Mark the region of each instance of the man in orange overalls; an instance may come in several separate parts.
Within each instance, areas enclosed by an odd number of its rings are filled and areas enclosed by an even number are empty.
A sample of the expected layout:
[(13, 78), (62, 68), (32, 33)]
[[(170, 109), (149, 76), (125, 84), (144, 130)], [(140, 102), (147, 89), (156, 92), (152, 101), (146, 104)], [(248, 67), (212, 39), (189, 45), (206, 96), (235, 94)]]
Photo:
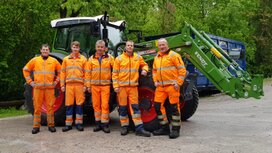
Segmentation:
[(68, 131), (72, 129), (74, 107), (74, 103), (76, 100), (76, 115), (75, 124), (78, 131), (83, 131), (84, 129), (82, 123), (83, 125), (83, 104), (85, 100), (85, 97), (84, 92), (86, 91), (86, 87), (84, 85), (84, 81), (85, 65), (87, 61), (87, 60), (84, 56), (80, 54), (79, 49), (80, 51), (80, 43), (77, 41), (75, 41), (71, 43), (71, 47), (72, 53), (64, 58), (62, 63), (62, 67), (60, 77), (60, 82), (62, 92), (66, 92), (65, 95), (66, 117), (66, 122), (65, 120), (66, 126), (61, 130), (64, 132)]
[[(180, 92), (180, 88), (183, 83), (186, 74), (186, 70), (183, 62), (179, 54), (169, 49), (167, 40), (163, 38), (158, 40), (158, 47), (159, 51), (157, 55), (154, 59), (153, 66), (153, 80), (156, 86), (154, 102), (155, 109), (157, 113), (160, 124), (160, 128), (152, 133), (155, 135), (169, 135), (169, 138), (173, 139), (179, 137), (180, 129), (180, 121), (181, 123), (180, 114), (179, 102)], [(172, 119), (171, 123), (172, 125), (172, 129), (170, 133), (170, 131), (166, 113), (164, 106), (164, 102), (168, 96), (172, 112)]]
[[(41, 113), (41, 109), (43, 102), (45, 102), (47, 111), (47, 118), (48, 130), (52, 132), (56, 132), (56, 130), (54, 126), (54, 113), (53, 106), (55, 101), (54, 90), (54, 89), (56, 85), (59, 81), (59, 75), (61, 67), (61, 66), (58, 61), (54, 58), (49, 56), (50, 49), (48, 44), (43, 44), (40, 51), (42, 56), (38, 56), (33, 58), (27, 63), (23, 69), (23, 74), (25, 78), (27, 83), (31, 85), (33, 88), (33, 102), (34, 110), (33, 127), (32, 134), (36, 134), (40, 131)], [(33, 72), (34, 77), (34, 81), (31, 77), (31, 72)]]
[(105, 52), (105, 42), (102, 40), (98, 40), (96, 43), (96, 53), (90, 57), (86, 65), (85, 79), (85, 83), (88, 88), (88, 91), (91, 92), (92, 96), (92, 102), (95, 116), (96, 126), (93, 130), (95, 132), (102, 130), (106, 133), (110, 133), (109, 124), (109, 101), (110, 95), (111, 75), (111, 71), (113, 66), (114, 60), (114, 59), (110, 54), (106, 53)]
[(129, 106), (131, 116), (133, 121), (135, 125), (135, 135), (150, 137), (151, 133), (145, 130), (144, 130), (138, 103), (138, 87), (139, 71), (140, 67), (142, 69), (141, 74), (146, 76), (148, 71), (148, 66), (140, 55), (133, 53), (134, 47), (134, 41), (126, 41), (125, 51), (115, 59), (112, 75), (113, 85), (114, 89), (117, 93), (119, 105), (119, 114), (121, 125), (121, 135), (128, 135), (128, 128), (129, 122), (127, 110)]

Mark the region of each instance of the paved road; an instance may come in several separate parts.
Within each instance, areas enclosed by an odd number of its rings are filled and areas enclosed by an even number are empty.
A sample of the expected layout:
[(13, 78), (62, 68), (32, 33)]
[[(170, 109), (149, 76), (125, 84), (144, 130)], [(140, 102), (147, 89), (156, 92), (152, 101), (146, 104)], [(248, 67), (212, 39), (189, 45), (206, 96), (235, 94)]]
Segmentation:
[(104, 134), (103, 132), (93, 133), (92, 130), (93, 126), (86, 125), (84, 133), (73, 130), (66, 133), (61, 132), (61, 127), (57, 127), (57, 132), (53, 134), (48, 132), (46, 127), (42, 127), (40, 133), (36, 135), (31, 134), (32, 117), (28, 115), (23, 117), (4, 119), (0, 119), (0, 153), (6, 153), (23, 152), (27, 153), (34, 152), (36, 153), (41, 152), (70, 152), (120, 153), (159, 153), (163, 152), (172, 153), (177, 153), (181, 152), (185, 153), (272, 153), (272, 86), (270, 81), (265, 86), (265, 95), (261, 100), (249, 99), (237, 100), (221, 94), (201, 98), (199, 107), (195, 115), (188, 121), (183, 123), (181, 132), (182, 136), (178, 139), (172, 140), (165, 136), (153, 136), (149, 138), (135, 136), (133, 132), (126, 136), (120, 136), (119, 126), (117, 112), (112, 112), (111, 117), (112, 125), (110, 134)]

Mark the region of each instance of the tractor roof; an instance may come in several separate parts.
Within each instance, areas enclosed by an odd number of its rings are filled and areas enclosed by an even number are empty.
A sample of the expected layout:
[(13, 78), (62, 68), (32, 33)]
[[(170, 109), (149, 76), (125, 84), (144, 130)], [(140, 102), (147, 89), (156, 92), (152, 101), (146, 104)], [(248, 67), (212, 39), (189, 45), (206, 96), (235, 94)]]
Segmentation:
[[(68, 18), (56, 19), (51, 21), (51, 27), (53, 27), (53, 28), (66, 26), (79, 24), (83, 24), (87, 23), (96, 22), (100, 19), (102, 19), (103, 15), (97, 15), (99, 16), (91, 17), (74, 17)], [(111, 24), (116, 26), (120, 26), (126, 22), (123, 20), (119, 20), (121, 21), (112, 22), (108, 22)]]
[(77, 17), (65, 18), (53, 20), (51, 22), (51, 26), (54, 28), (64, 26), (72, 25), (76, 24), (80, 24), (89, 23), (97, 21), (103, 17), (103, 15), (98, 15), (100, 16), (90, 17)]

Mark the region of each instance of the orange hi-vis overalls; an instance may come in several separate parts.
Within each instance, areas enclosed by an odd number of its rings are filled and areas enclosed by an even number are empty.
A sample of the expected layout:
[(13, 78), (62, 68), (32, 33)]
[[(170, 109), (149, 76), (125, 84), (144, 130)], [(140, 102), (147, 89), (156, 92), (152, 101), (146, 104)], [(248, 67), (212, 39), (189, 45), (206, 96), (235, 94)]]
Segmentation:
[(109, 122), (109, 103), (110, 93), (111, 75), (111, 71), (114, 63), (114, 59), (110, 54), (106, 54), (100, 57), (96, 55), (91, 56), (88, 61), (86, 65), (85, 74), (85, 85), (89, 88), (91, 88), (92, 100), (92, 101), (95, 117), (97, 124), (100, 124), (100, 122), (107, 125)]
[[(34, 128), (38, 128), (40, 127), (41, 117), (41, 109), (43, 102), (45, 102), (47, 111), (47, 123), (49, 127), (55, 126), (54, 125), (54, 113), (53, 106), (55, 101), (54, 90), (55, 86), (59, 81), (59, 75), (61, 67), (60, 63), (54, 58), (52, 57), (48, 57), (47, 59), (43, 59), (42, 55), (37, 57), (35, 57), (28, 62), (23, 69), (23, 73), (27, 83), (29, 84), (33, 82), (34, 80), (35, 85), (33, 91), (33, 97), (34, 113), (33, 126)], [(33, 81), (31, 77), (31, 72), (33, 72), (34, 77)]]
[(155, 108), (161, 125), (166, 125), (169, 123), (168, 122), (164, 105), (164, 103), (167, 97), (169, 97), (170, 104), (173, 112), (172, 113), (172, 121), (171, 123), (173, 127), (177, 127), (178, 130), (180, 126), (180, 111), (179, 104), (180, 90), (175, 90), (174, 88), (174, 84), (178, 84), (180, 87), (183, 83), (185, 78), (186, 72), (186, 70), (183, 62), (179, 54), (175, 52), (170, 50), (165, 53), (159, 52), (158, 51), (158, 55), (154, 58), (153, 67), (153, 81), (159, 83), (155, 91), (155, 96), (154, 100), (155, 104)]
[(120, 90), (118, 93), (119, 110), (119, 114), (121, 125), (122, 126), (127, 126), (129, 125), (129, 121), (127, 113), (127, 105), (129, 105), (130, 112), (132, 116), (132, 119), (136, 127), (136, 130), (142, 127), (142, 123), (138, 102), (138, 87), (139, 71), (140, 67), (143, 70), (148, 71), (148, 67), (147, 63), (144, 62), (143, 58), (139, 55), (135, 53), (131, 56), (129, 56), (125, 51), (124, 53), (118, 56), (115, 60), (112, 75), (113, 87), (115, 88), (119, 88)]
[(79, 54), (77, 57), (72, 54), (70, 54), (63, 59), (61, 72), (60, 77), (60, 81), (61, 87), (66, 86), (65, 107), (66, 105), (66, 124), (67, 126), (71, 126), (73, 122), (73, 109), (74, 103), (76, 100), (76, 117), (75, 124), (82, 124), (83, 122), (83, 104), (85, 100), (84, 89), (84, 81), (85, 65), (87, 61), (87, 59), (83, 56)]

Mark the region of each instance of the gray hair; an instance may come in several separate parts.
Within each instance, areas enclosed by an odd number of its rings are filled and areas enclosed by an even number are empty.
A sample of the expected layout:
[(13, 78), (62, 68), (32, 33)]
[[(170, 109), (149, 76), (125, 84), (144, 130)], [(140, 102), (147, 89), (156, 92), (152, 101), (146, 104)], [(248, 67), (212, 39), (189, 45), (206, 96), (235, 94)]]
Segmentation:
[(126, 44), (129, 42), (133, 44), (134, 46), (134, 41), (130, 40), (129, 40), (125, 42), (127, 43)]
[(167, 40), (165, 38), (161, 38), (158, 40), (158, 44), (159, 42), (163, 42), (167, 44), (168, 44)]
[(97, 40), (96, 45), (97, 46), (99, 44), (105, 46), (105, 41), (103, 40)]

